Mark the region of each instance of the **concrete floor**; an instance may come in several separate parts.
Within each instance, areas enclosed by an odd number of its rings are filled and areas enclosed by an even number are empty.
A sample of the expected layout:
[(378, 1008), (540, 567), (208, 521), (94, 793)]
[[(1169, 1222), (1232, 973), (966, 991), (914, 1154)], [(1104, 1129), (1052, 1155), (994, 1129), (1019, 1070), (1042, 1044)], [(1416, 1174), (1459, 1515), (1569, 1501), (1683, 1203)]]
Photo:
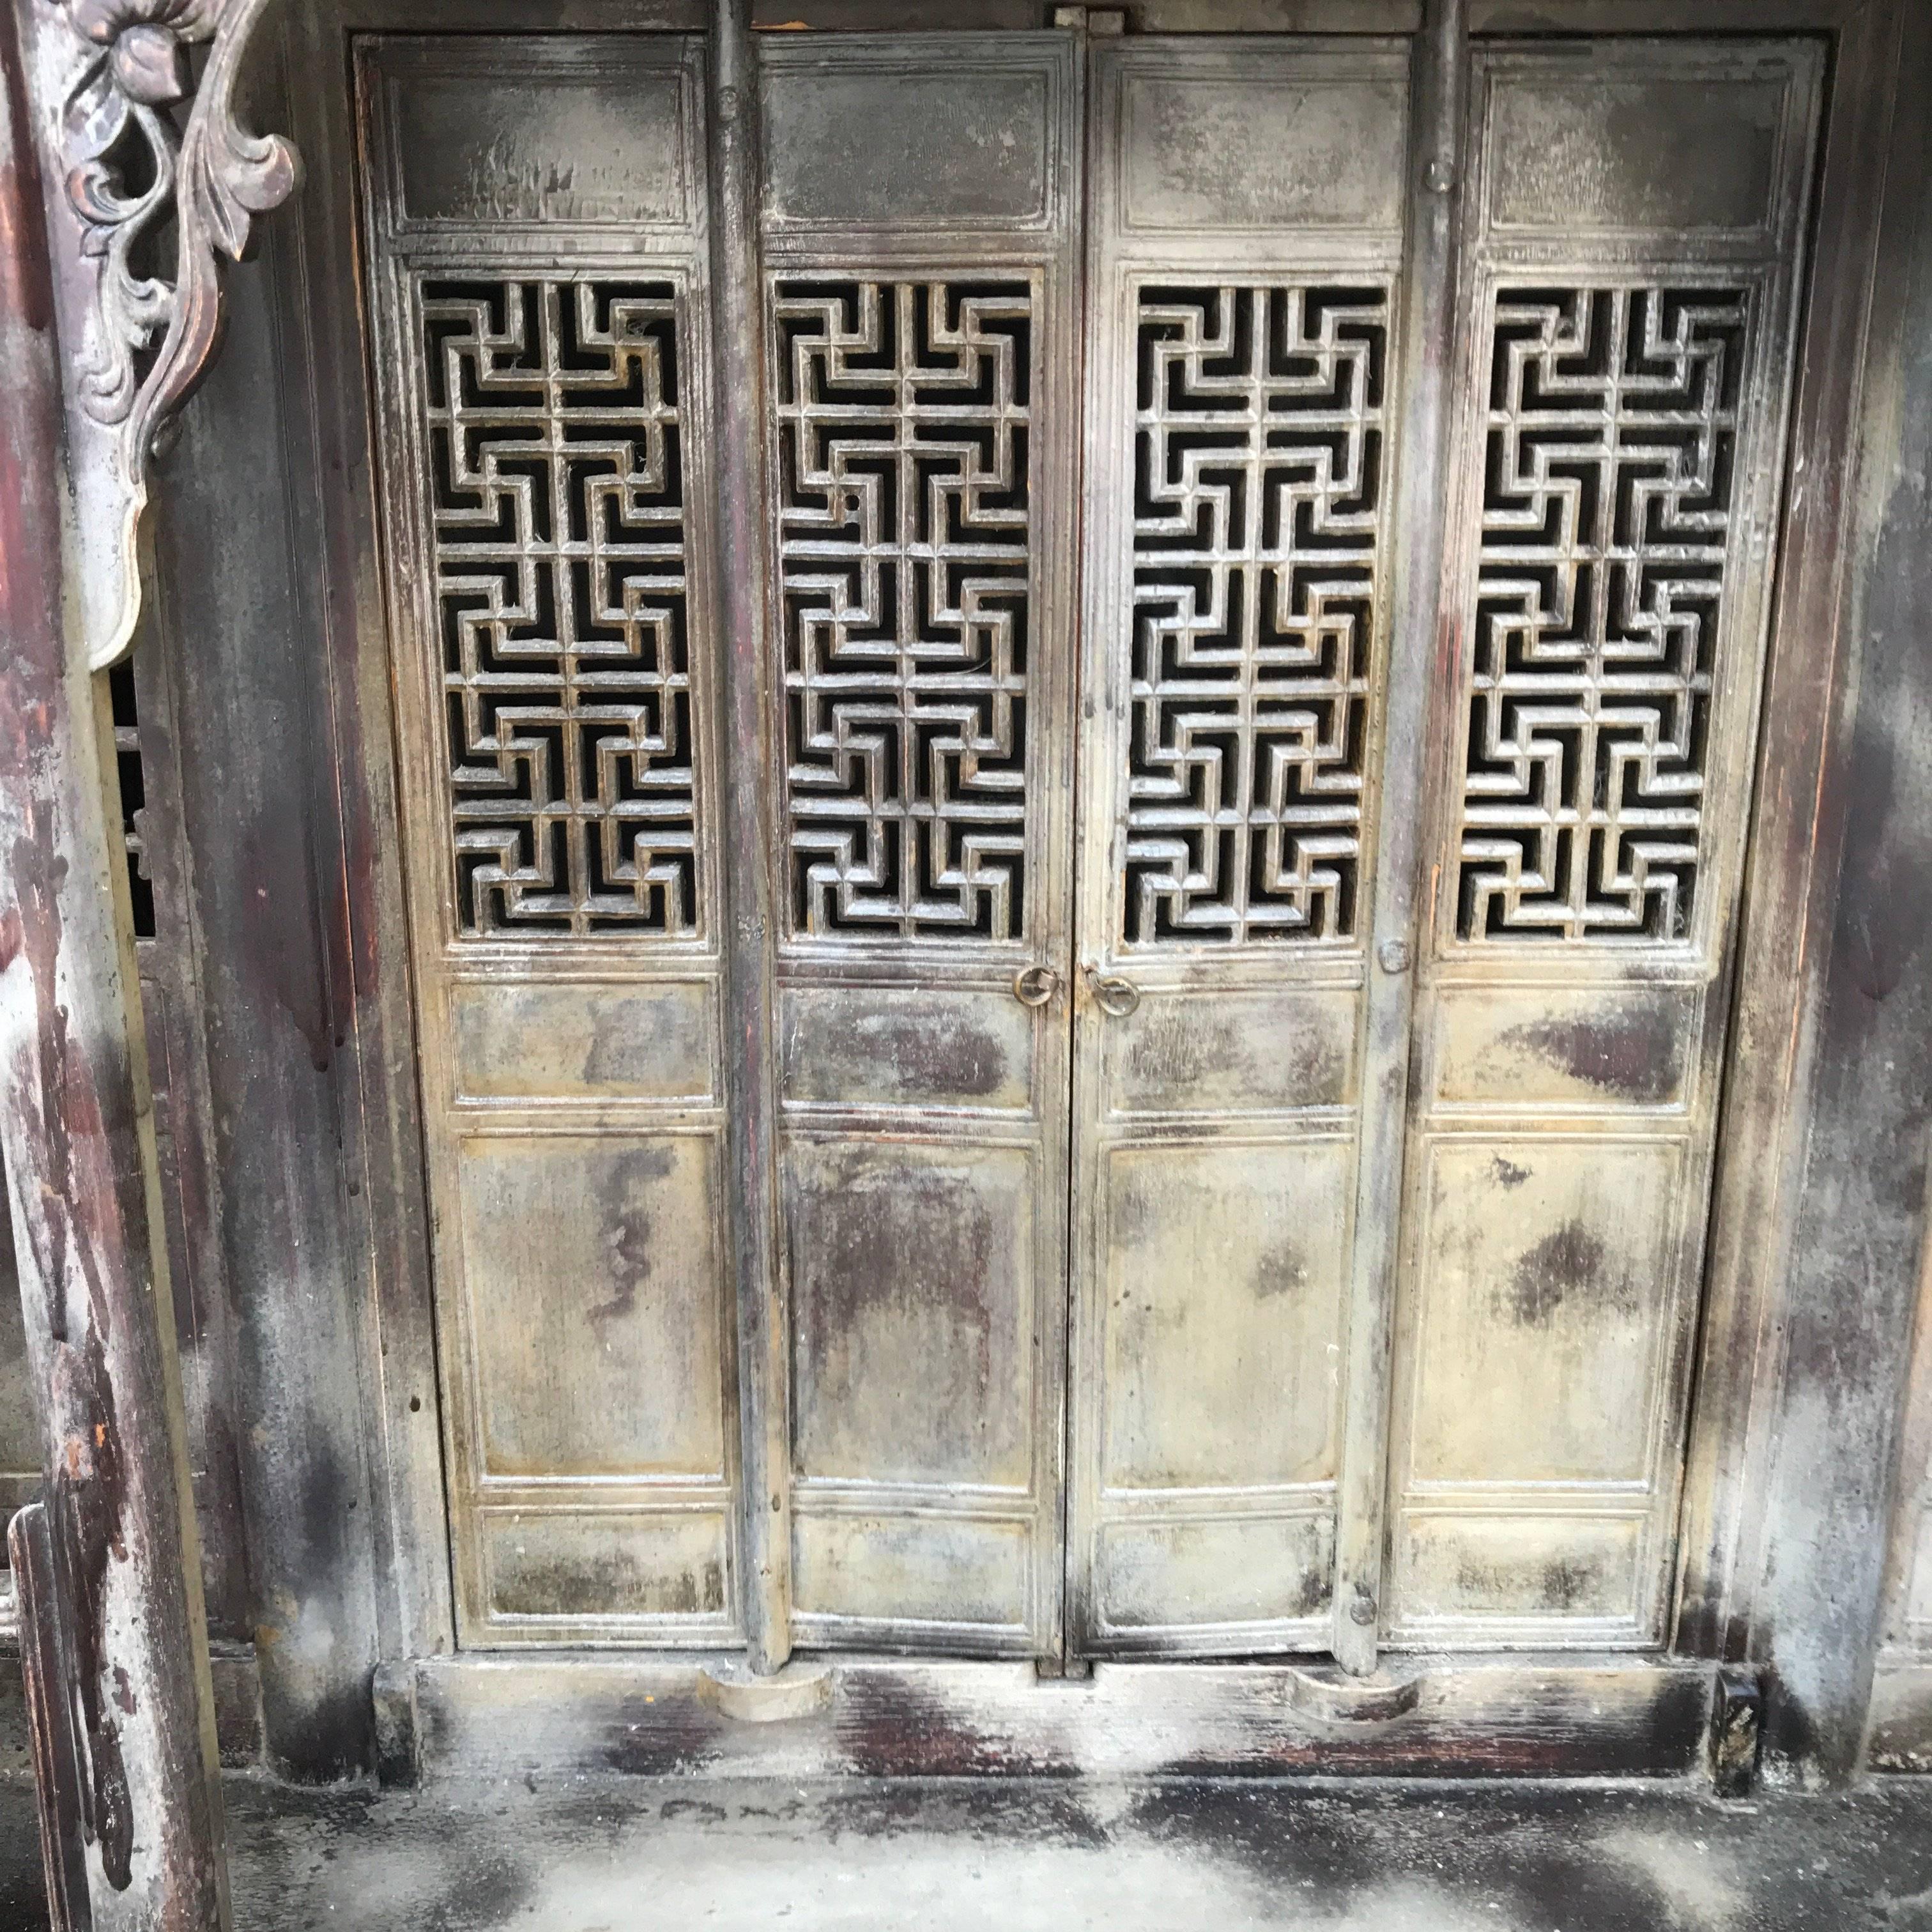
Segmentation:
[[(240, 1778), (228, 1786), (238, 1932), (827, 1932), (890, 1928), (892, 1932), (1244, 1932), (1259, 1928), (1346, 1932), (1932, 1932), (1932, 1784), (1888, 1780), (1846, 1799), (1766, 1795), (1741, 1806), (1682, 1788), (1233, 1783), (1144, 1785), (974, 1781), (794, 1785), (632, 1780), (439, 1786), (420, 1794), (297, 1792)], [(44, 1925), (28, 1791), (16, 1778), (0, 1780), (0, 1929)]]

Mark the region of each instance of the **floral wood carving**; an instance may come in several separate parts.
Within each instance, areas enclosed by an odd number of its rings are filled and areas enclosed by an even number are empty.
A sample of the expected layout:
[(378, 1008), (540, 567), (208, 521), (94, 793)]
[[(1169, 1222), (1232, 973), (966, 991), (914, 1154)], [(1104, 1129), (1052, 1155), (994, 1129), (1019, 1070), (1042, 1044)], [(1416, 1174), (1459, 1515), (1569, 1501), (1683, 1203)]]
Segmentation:
[[(70, 452), (78, 517), (81, 594), (88, 663), (97, 670), (118, 660), (130, 646), (140, 604), (138, 537), (156, 440), (208, 369), (220, 339), (223, 267), (250, 254), (254, 220), (286, 201), (300, 182), (298, 157), (286, 139), (246, 133), (235, 120), (235, 84), (250, 34), (272, 0), (53, 0), (44, 9), (40, 75), (44, 113), (58, 109), (57, 148), (64, 211), (49, 202), (67, 334), (77, 364), (69, 397)], [(196, 87), (192, 49), (212, 43)], [(76, 260), (58, 260), (62, 233), (70, 237)], [(66, 46), (50, 46), (57, 22), (64, 26)]]

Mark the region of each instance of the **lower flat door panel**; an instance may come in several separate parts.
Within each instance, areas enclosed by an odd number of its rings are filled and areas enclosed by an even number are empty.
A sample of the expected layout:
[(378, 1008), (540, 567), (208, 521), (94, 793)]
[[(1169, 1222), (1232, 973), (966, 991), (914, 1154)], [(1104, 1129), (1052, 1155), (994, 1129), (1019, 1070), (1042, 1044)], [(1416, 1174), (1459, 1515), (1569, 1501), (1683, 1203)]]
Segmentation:
[(1325, 989), (1202, 991), (1152, 986), (1131, 1015), (1094, 1016), (1106, 1105), (1088, 1121), (1075, 1230), (1080, 1251), (1070, 1578), (1077, 1646), (1101, 1654), (1220, 1654), (1321, 1647), (1330, 1584), (1340, 1412), (1340, 1359), (1357, 1161), (1352, 1111), (1355, 988), (1345, 982)]
[(1042, 1187), (1038, 1148), (984, 1124), (975, 1136), (933, 1137), (929, 1114), (910, 1138), (790, 1133), (784, 1160), (784, 1214), (791, 1306), (795, 1612), (800, 1638), (1032, 1654), (1046, 1645), (1054, 1618), (1058, 1528), (1057, 1466), (1041, 1440), (1060, 1412), (1052, 1280), (1041, 1262), (1058, 1250), (1048, 1218), (1064, 1199), (1060, 1175)]
[(1099, 1388), (1100, 1494), (1089, 1629), (1121, 1649), (1168, 1640), (1178, 1624), (1202, 1644), (1249, 1645), (1319, 1616), (1328, 1600), (1338, 1411), (1336, 1370), (1354, 1164), (1352, 1137), (1335, 1133), (1302, 1140), (1223, 1138), (1119, 1144), (1106, 1151), (1094, 1221), (1103, 1262)]

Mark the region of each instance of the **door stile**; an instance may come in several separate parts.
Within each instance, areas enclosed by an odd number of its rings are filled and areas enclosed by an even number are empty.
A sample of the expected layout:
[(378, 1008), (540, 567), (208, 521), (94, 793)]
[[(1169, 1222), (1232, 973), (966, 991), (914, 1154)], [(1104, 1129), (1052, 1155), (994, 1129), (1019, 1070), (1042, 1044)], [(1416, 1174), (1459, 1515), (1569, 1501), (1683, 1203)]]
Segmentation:
[(1333, 1605), (1334, 1654), (1348, 1672), (1366, 1676), (1377, 1666), (1384, 1554), (1394, 1312), (1407, 1119), (1430, 698), (1459, 662), (1460, 638), (1441, 601), (1457, 282), (1456, 248), (1465, 128), (1467, 30), (1465, 0), (1432, 0), (1424, 30), (1414, 42), (1413, 134), (1409, 177), (1405, 370), (1406, 387), (1397, 461), (1394, 567), (1396, 595), (1362, 1047), (1362, 1117), (1344, 1367), (1345, 1412)]
[(725, 880), (728, 916), (724, 1072), (731, 1112), (730, 1209), (736, 1308), (741, 1444), (740, 1606), (752, 1668), (767, 1673), (783, 1665), (791, 1650), (788, 1308), (776, 1236), (774, 863), (766, 805), (776, 782), (768, 682), (771, 570), (765, 430), (764, 344), (768, 324), (760, 246), (760, 64), (749, 26), (749, 0), (714, 0), (710, 47), (710, 239), (716, 337), (718, 525), (716, 588), (725, 671)]

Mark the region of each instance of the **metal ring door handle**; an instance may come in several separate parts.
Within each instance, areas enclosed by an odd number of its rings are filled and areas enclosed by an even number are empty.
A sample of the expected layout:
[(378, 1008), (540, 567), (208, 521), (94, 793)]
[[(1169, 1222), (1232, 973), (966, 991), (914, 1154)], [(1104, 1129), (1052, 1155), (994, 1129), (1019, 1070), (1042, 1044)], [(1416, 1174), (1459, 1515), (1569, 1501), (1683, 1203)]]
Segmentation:
[(1024, 968), (1016, 976), (1012, 986), (1016, 998), (1024, 1005), (1034, 1009), (1045, 1006), (1054, 999), (1060, 988), (1060, 977), (1053, 968), (1042, 964)]
[(1141, 994), (1131, 982), (1118, 976), (1103, 974), (1090, 965), (1085, 970), (1090, 994), (1101, 1010), (1112, 1017), (1125, 1018), (1136, 1011), (1141, 1002)]

